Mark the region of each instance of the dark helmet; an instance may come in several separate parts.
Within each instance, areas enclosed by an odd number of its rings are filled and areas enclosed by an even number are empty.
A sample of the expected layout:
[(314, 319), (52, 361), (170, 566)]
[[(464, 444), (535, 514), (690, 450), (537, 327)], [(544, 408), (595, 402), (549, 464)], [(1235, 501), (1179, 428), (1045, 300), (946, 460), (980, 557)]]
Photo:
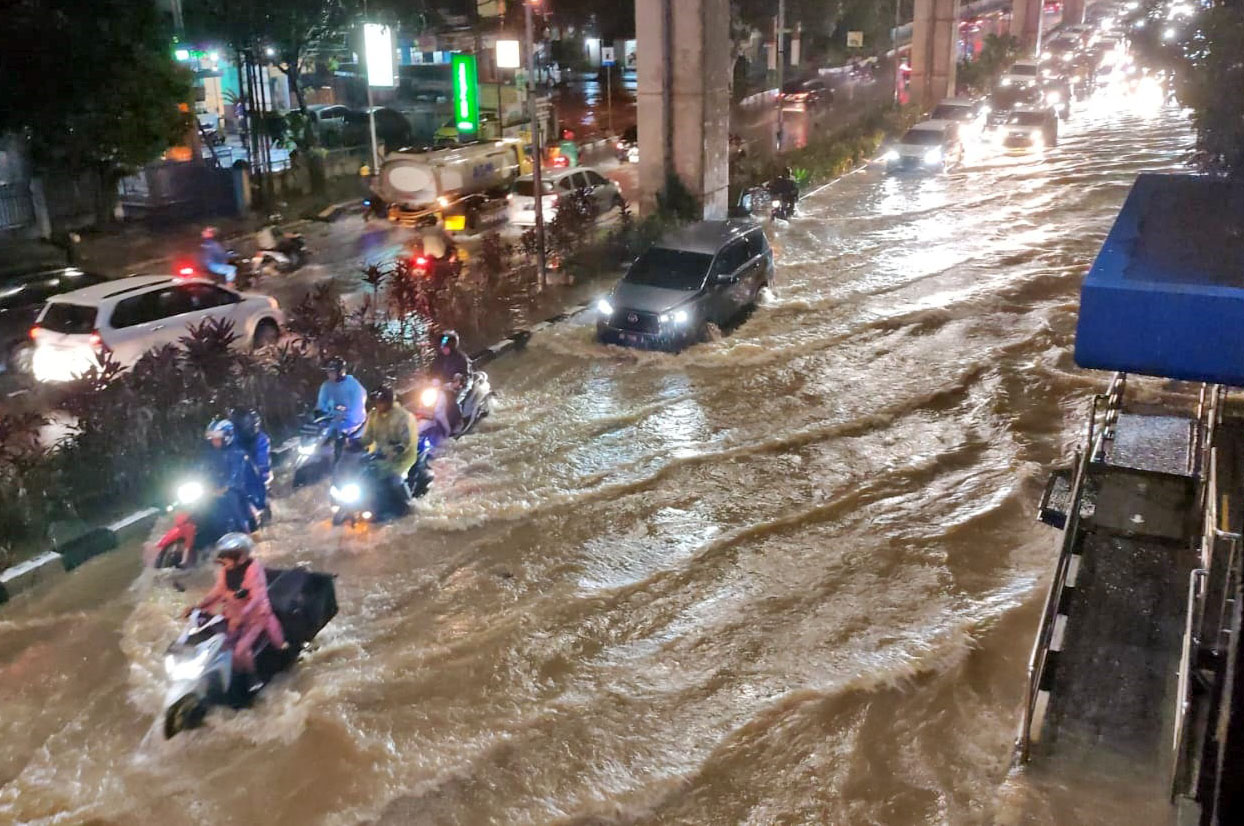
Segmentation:
[(370, 398), (374, 404), (387, 403), (393, 403), (395, 399), (395, 393), (391, 385), (385, 384), (373, 390), (370, 394)]
[(239, 434), (245, 437), (252, 437), (258, 434), (262, 427), (262, 420), (258, 411), (250, 408), (236, 408), (231, 410), (229, 418), (234, 424)]
[(791, 167), (788, 166), (784, 167), (781, 175), (786, 178), (789, 178), (793, 176), (793, 171)]
[(345, 360), (339, 356), (332, 356), (325, 361), (323, 366), (324, 372), (337, 372), (343, 375), (347, 372)]
[(457, 349), (460, 342), (459, 335), (453, 330), (445, 330), (442, 334), (439, 340), (439, 346), (443, 348), (448, 346), (452, 349)]

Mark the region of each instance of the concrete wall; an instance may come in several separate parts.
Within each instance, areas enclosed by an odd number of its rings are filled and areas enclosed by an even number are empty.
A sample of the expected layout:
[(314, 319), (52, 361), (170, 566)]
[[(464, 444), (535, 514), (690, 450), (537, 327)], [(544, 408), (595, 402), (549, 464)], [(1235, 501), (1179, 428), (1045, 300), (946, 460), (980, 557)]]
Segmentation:
[(702, 202), (704, 218), (725, 218), (728, 205), (728, 171), (729, 87), (732, 65), (729, 33), (730, 7), (728, 0), (636, 0), (636, 20), (638, 40), (638, 126), (641, 151), (640, 168), (641, 209), (652, 209), (669, 173), (673, 171)]
[(1033, 57), (1037, 55), (1042, 35), (1043, 10), (1044, 0), (1013, 0), (1012, 9), (1011, 34), (1019, 40), (1026, 55)]

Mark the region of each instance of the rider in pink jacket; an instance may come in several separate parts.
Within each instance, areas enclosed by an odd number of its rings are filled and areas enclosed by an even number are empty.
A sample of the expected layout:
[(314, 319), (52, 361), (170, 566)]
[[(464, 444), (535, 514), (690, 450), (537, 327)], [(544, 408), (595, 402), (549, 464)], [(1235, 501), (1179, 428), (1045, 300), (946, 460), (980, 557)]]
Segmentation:
[(255, 670), (253, 649), (261, 634), (266, 634), (271, 644), (282, 649), (287, 644), (279, 621), (273, 611), (268, 598), (266, 578), (262, 564), (252, 557), (253, 542), (246, 534), (233, 533), (223, 536), (217, 545), (216, 563), (221, 566), (214, 586), (196, 607), (205, 611), (219, 604), (233, 642), (233, 664), (236, 671), (253, 674)]

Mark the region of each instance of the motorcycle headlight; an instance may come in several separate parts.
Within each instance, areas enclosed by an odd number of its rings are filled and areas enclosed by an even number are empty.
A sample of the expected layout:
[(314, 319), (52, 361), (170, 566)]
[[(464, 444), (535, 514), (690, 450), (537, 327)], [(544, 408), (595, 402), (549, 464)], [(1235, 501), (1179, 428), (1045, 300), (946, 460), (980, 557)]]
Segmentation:
[(333, 498), (342, 503), (348, 505), (352, 505), (358, 503), (362, 497), (362, 488), (356, 483), (348, 483), (339, 488), (335, 486), (330, 486), (330, 494)]
[(923, 157), (924, 164), (934, 164), (941, 163), (944, 157), (942, 149), (938, 148), (928, 150)]
[(207, 665), (212, 653), (211, 649), (207, 647), (191, 657), (180, 656), (172, 653), (166, 654), (164, 662), (166, 673), (170, 679), (176, 681), (197, 679), (203, 672)]
[(305, 456), (310, 456), (315, 454), (318, 449), (318, 445), (315, 443), (301, 443), (298, 448), (298, 454)]
[(433, 408), (437, 406), (440, 396), (440, 392), (438, 388), (434, 387), (425, 387), (420, 394), (420, 405), (426, 408)]
[(203, 498), (206, 492), (204, 485), (200, 482), (196, 480), (192, 480), (181, 483), (176, 490), (177, 501), (184, 505), (191, 505)]
[(886, 161), (896, 161), (899, 159), (900, 155), (898, 151), (892, 149), (882, 154), (882, 159)]
[(609, 301), (605, 299), (600, 299), (596, 306), (598, 313), (605, 316), (612, 316), (614, 309)]
[(778, 199), (774, 199), (771, 203), (772, 209), (777, 209), (781, 207), (781, 201)]

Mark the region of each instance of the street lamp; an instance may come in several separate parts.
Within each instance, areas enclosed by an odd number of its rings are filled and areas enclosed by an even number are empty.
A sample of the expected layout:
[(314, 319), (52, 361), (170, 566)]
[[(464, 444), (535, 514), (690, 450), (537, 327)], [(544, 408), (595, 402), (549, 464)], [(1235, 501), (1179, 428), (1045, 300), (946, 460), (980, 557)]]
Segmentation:
[(523, 0), (525, 12), (528, 102), (532, 144), (533, 178), (537, 267), (539, 282), (543, 286), (546, 280), (545, 239), (542, 180), (542, 155), (537, 103), (535, 93), (535, 70), (534, 29), (532, 8), (540, 0)]

